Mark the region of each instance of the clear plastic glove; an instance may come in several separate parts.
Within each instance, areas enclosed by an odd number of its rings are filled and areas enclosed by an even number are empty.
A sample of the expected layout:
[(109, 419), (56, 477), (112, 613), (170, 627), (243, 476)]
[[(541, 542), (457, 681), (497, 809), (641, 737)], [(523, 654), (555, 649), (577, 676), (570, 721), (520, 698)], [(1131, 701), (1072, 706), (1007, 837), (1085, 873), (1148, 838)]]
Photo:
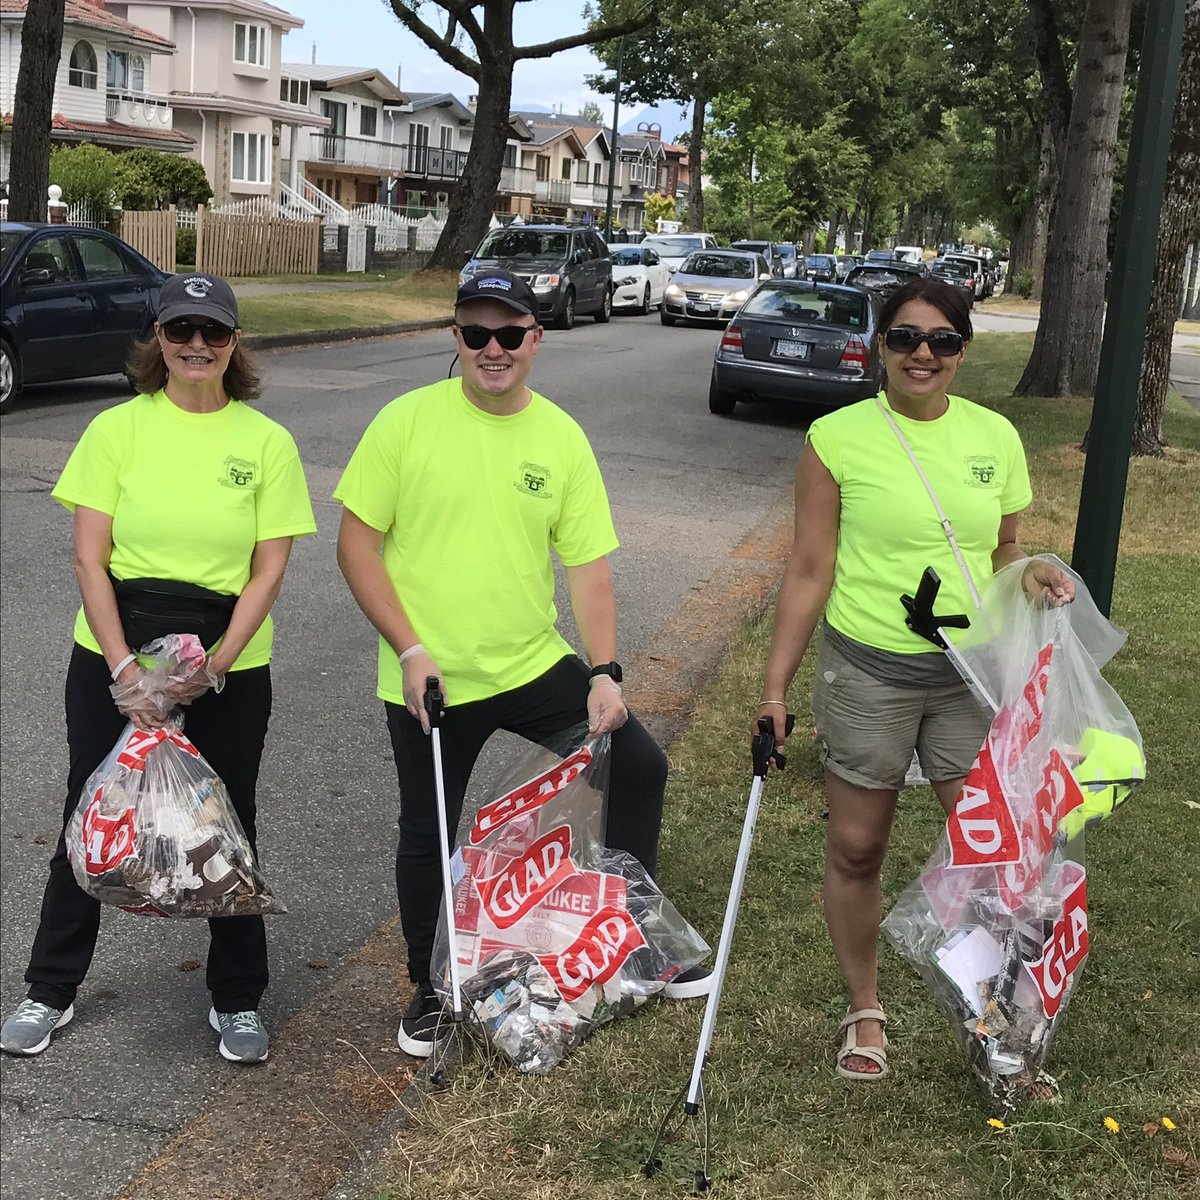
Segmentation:
[(429, 719), (424, 707), (424, 698), (428, 677), (437, 677), (444, 700), (448, 701), (443, 678), (439, 667), (431, 655), (422, 647), (401, 662), (403, 677), (403, 690), (406, 709), (421, 725), (427, 735), (430, 731)]
[(126, 667), (117, 681), (111, 685), (110, 690), (118, 711), (140, 730), (151, 731), (166, 724), (174, 705), (166, 703), (161, 691), (153, 685), (150, 673), (136, 661)]
[(225, 682), (225, 674), (214, 674), (208, 661), (206, 661), (197, 668), (188, 672), (169, 675), (165, 689), (165, 695), (172, 705), (188, 705), (211, 688), (218, 693), (222, 692)]
[(1058, 607), (1072, 602), (1075, 597), (1075, 584), (1071, 576), (1054, 563), (1042, 557), (1029, 559), (1022, 573), (1022, 586), (1027, 595), (1048, 607)]
[(589, 729), (589, 735), (594, 736), (611, 732), (621, 727), (628, 720), (628, 711), (624, 703), (621, 688), (608, 675), (598, 675), (591, 680), (587, 706)]
[(141, 648), (137, 661), (128, 665), (110, 689), (119, 711), (140, 729), (151, 730), (164, 725), (179, 706), (190, 702), (212, 686), (220, 692), (224, 676), (217, 676), (209, 668), (205, 651), (198, 638), (191, 634), (175, 634), (152, 641)]

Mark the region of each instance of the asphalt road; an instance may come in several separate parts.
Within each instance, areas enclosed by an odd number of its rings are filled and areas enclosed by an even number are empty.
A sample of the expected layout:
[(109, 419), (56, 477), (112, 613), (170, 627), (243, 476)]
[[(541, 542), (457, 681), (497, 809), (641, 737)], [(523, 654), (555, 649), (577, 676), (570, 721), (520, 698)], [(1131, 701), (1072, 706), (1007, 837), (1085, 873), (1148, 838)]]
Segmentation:
[[(275, 707), (259, 791), (261, 848), (266, 872), (291, 914), (269, 919), (273, 981), (263, 1006), (268, 1026), (277, 1031), (319, 997), (326, 971), (345, 962), (395, 910), (393, 868), (396, 787), (381, 707), (373, 694), (375, 639), (353, 605), (333, 560), (339, 508), (328, 497), (363, 427), (388, 398), (445, 376), (453, 352), (448, 332), (400, 338), (271, 352), (260, 357), (269, 386), (260, 407), (294, 432), (306, 463), (320, 531), (297, 545), (276, 615)], [(532, 382), (576, 417), (591, 436), (609, 487), (622, 548), (613, 559), (621, 619), (621, 657), (630, 662), (725, 563), (749, 532), (786, 496), (805, 427), (797, 413), (762, 409), (723, 420), (707, 413), (707, 379), (717, 331), (662, 327), (653, 315), (548, 334)], [(40, 1058), (0, 1063), (0, 1193), (22, 1200), (101, 1200), (120, 1192), (240, 1072), (216, 1054), (202, 967), (208, 936), (200, 923), (144, 920), (108, 911), (73, 1023)], [(3, 909), (0, 997), (5, 1014), (18, 1002), (48, 859), (58, 833), (66, 764), (61, 690), (77, 596), (71, 570), (70, 519), (48, 496), (68, 453), (92, 416), (127, 396), (123, 383), (113, 378), (30, 390), (4, 422), (0, 459), (0, 616), (3, 719), (0, 729), (0, 891)], [(486, 781), (514, 751), (502, 738), (481, 763), (475, 779)], [(392, 1027), (398, 998), (382, 996), (383, 1024)]]

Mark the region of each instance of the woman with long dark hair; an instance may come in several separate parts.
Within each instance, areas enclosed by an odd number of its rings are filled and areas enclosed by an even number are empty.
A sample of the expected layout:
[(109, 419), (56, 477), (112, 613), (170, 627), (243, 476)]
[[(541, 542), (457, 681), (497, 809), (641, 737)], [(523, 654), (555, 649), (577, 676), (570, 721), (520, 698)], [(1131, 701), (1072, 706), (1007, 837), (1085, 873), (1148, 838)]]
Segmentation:
[[(163, 286), (153, 339), (136, 346), (128, 366), (141, 394), (96, 416), (73, 451), (52, 495), (73, 514), (76, 576), (81, 596), (65, 690), (69, 762), (63, 834), (88, 778), (106, 757), (129, 720), (145, 729), (163, 724), (167, 715), (138, 685), (144, 674), (136, 653), (146, 642), (169, 633), (197, 633), (209, 654), (206, 671), (177, 687), (170, 704), (184, 706), (187, 735), (222, 779), (252, 848), (256, 839), (256, 784), (271, 708), (272, 605), (279, 594), (294, 538), (316, 530), (298, 449), (288, 431), (248, 405), (259, 396), (259, 380), (242, 347), (236, 299), (224, 279), (195, 272), (171, 277)], [(100, 904), (77, 885), (61, 835), (51, 865), (28, 969), (29, 996), (2, 1025), (0, 1049), (15, 1055), (38, 1055), (74, 1016), (74, 1000), (90, 964), (100, 924)], [(246, 1063), (266, 1059), (269, 1039), (257, 1010), (268, 981), (266, 936), (261, 915), (212, 918), (207, 973), (212, 1005), (208, 1017), (225, 1059)]]
[[(836, 1062), (838, 1075), (856, 1081), (876, 1081), (887, 1073), (886, 1017), (877, 994), (877, 947), (880, 924), (880, 876), (898, 796), (914, 753), (948, 813), (989, 727), (990, 715), (979, 708), (944, 652), (909, 624), (901, 596), (915, 597), (927, 567), (941, 578), (937, 614), (969, 614), (979, 601), (976, 581), (1025, 556), (1018, 543), (1018, 514), (1032, 499), (1023, 448), (1016, 430), (1002, 415), (949, 392), (973, 335), (967, 302), (959, 289), (924, 277), (900, 288), (883, 307), (878, 328), (887, 382), (880, 394), (813, 422), (796, 471), (794, 543), (778, 597), (773, 636), (757, 718), (771, 717), (778, 743), (784, 742), (787, 692), (824, 610), (812, 702), (829, 812), (824, 892), (826, 921), (850, 999)], [(1073, 582), (1059, 568), (1031, 558), (1022, 576), (1026, 592), (1052, 604), (1073, 599)]]

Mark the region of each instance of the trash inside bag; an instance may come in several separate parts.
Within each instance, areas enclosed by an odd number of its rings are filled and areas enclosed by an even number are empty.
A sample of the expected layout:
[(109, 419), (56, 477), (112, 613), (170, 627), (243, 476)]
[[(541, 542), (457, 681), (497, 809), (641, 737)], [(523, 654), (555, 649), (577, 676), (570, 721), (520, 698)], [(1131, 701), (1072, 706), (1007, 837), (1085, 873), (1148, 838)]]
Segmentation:
[[(710, 950), (631, 855), (602, 846), (603, 808), (609, 773), (610, 737), (587, 739), (585, 731), (575, 731), (558, 751), (532, 746), (508, 777), (479, 806), (465, 805), (452, 866), (458, 963), (464, 1002), (476, 1018), (467, 1023), (523, 1072), (546, 1075), (598, 1027), (632, 1011), (659, 994), (673, 976), (698, 964)], [(439, 924), (433, 959), (435, 986), (444, 998), (449, 992), (449, 943), (444, 916)]]
[(946, 1013), (973, 1070), (998, 1110), (1010, 1109), (1038, 1080), (1054, 1035), (1079, 984), (1089, 945), (1084, 833), (1121, 807), (1146, 772), (1141, 738), (1133, 717), (1099, 671), (1125, 639), (1099, 612), (1078, 575), (1073, 604), (1049, 608), (1029, 601), (1021, 586), (1020, 561), (993, 576), (972, 628), (954, 639), (954, 654), (974, 677), (973, 691), (987, 697), (995, 713), (986, 741), (968, 775), (938, 845), (919, 877), (903, 891), (882, 926), (901, 955), (915, 966)]

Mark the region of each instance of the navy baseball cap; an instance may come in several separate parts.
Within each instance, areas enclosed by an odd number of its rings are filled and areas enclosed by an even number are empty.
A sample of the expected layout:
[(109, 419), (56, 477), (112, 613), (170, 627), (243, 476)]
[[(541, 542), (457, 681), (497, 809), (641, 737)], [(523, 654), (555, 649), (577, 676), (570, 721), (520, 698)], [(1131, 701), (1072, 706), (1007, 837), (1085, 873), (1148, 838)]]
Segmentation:
[(509, 272), (498, 269), (488, 269), (470, 278), (458, 287), (456, 299), (456, 307), (477, 299), (492, 300), (519, 312), (538, 317), (538, 301), (528, 282)]
[(157, 318), (161, 325), (181, 317), (198, 316), (207, 317), (231, 328), (237, 328), (239, 324), (237, 300), (230, 285), (220, 277), (194, 272), (173, 275), (162, 285)]

